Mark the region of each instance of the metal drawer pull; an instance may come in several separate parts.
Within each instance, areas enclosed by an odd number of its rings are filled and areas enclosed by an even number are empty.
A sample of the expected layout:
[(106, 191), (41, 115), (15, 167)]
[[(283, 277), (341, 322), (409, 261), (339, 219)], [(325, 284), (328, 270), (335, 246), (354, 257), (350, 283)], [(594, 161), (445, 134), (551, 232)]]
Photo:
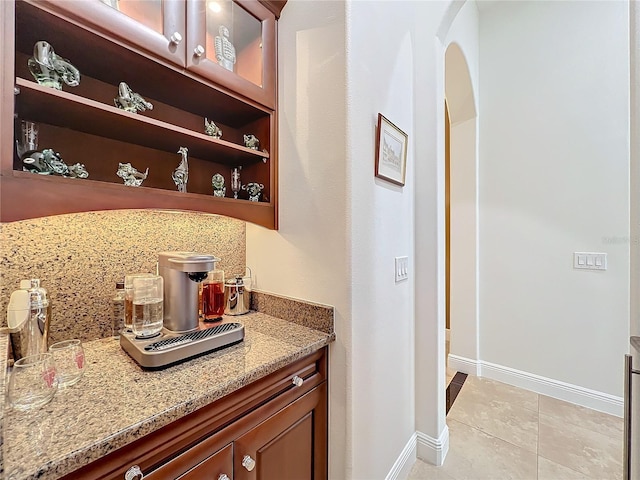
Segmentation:
[(194, 49), (194, 55), (197, 57), (201, 57), (205, 52), (205, 48), (201, 45), (197, 45)]
[(230, 480), (230, 479), (226, 474), (222, 473), (218, 478), (218, 480)]
[(304, 379), (296, 375), (292, 378), (292, 384), (298, 387), (302, 386)]
[[(125, 476), (124, 475), (125, 480), (142, 480), (144, 477), (144, 475), (138, 465), (134, 465), (126, 471)], [(136, 477), (140, 477), (138, 478), (136, 479)]]
[(171, 35), (170, 40), (171, 44), (177, 45), (181, 42), (183, 38), (181, 34), (179, 32), (175, 32)]
[(627, 354), (625, 357), (624, 394), (624, 440), (623, 463), (624, 472), (623, 477), (624, 480), (631, 480), (631, 470), (632, 460), (631, 456), (632, 452), (632, 446), (631, 442), (632, 436), (631, 428), (632, 424), (632, 376), (635, 374), (640, 374), (640, 370), (633, 370), (633, 357)]
[(256, 464), (255, 460), (250, 457), (249, 455), (245, 455), (242, 461), (242, 465), (247, 471), (251, 471), (255, 468)]

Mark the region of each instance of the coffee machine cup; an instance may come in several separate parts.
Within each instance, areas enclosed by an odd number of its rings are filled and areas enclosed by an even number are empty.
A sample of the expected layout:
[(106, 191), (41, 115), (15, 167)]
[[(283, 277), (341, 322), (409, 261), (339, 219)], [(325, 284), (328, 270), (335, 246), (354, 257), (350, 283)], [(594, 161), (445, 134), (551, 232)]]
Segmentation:
[(163, 322), (164, 328), (173, 332), (183, 333), (197, 329), (199, 320), (198, 307), (198, 284), (206, 278), (209, 271), (214, 270), (216, 264), (220, 259), (213, 256), (191, 252), (163, 252), (159, 254), (158, 267), (158, 274), (163, 277), (164, 285), (164, 318)]

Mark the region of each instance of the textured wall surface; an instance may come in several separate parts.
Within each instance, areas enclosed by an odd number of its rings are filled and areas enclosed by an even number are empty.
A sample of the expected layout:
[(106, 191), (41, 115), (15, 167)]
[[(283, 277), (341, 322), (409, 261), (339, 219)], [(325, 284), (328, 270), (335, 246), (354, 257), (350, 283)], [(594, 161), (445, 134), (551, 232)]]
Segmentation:
[(229, 274), (245, 272), (245, 222), (225, 217), (187, 212), (123, 210), (57, 216), (0, 224), (0, 325), (6, 325), (6, 308), (11, 292), (18, 288), (20, 279), (40, 278), (42, 285), (48, 290), (52, 304), (50, 342), (71, 338), (91, 340), (111, 335), (111, 301), (117, 280), (122, 280), (125, 274), (140, 272), (155, 272), (158, 252), (178, 250), (212, 254), (222, 259), (217, 266)]

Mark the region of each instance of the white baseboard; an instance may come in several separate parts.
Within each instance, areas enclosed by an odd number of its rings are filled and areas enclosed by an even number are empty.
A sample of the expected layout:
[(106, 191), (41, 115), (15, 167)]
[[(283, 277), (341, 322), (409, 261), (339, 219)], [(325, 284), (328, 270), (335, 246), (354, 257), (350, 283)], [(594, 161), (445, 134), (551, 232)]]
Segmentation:
[(403, 479), (407, 479), (416, 459), (416, 442), (417, 434), (414, 432), (402, 451), (400, 455), (385, 478), (385, 480), (390, 480)]
[(385, 478), (387, 480), (406, 479), (408, 476), (417, 458), (440, 467), (443, 463), (449, 448), (449, 433), (447, 425), (437, 440), (421, 432), (414, 432)]
[(458, 355), (448, 354), (448, 368), (456, 371), (476, 376), (480, 376), (481, 367), (480, 362), (463, 357), (457, 356)]
[(449, 354), (449, 368), (468, 374), (489, 378), (504, 383), (568, 402), (620, 417), (623, 417), (623, 398), (560, 381), (488, 362), (469, 359)]
[(437, 466), (441, 466), (443, 463), (449, 449), (449, 431), (446, 424), (438, 439), (436, 439), (421, 432), (416, 432), (417, 442), (417, 457), (424, 461)]

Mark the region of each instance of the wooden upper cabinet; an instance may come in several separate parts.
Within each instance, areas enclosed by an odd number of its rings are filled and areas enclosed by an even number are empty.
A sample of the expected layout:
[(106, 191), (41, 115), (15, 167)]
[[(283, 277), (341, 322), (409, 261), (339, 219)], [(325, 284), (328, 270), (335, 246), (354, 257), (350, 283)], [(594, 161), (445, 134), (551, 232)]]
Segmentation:
[(62, 14), (115, 39), (140, 49), (146, 53), (162, 58), (183, 67), (186, 57), (184, 44), (185, 30), (185, 0), (103, 0), (41, 0), (38, 5)]
[(275, 108), (275, 77), (276, 65), (275, 54), (276, 26), (274, 14), (263, 5), (254, 1), (210, 0), (196, 0), (187, 2), (187, 68), (228, 88), (271, 108)]
[(275, 108), (276, 36), (276, 16), (264, 5), (254, 0), (106, 0), (44, 0), (41, 4), (90, 26), (100, 32), (151, 55), (156, 56), (192, 71), (203, 77), (272, 109)]
[[(251, 0), (0, 0), (0, 17), (4, 23), (0, 61), (6, 68), (0, 74), (0, 90), (3, 100), (0, 110), (0, 222), (51, 215), (110, 209), (137, 208), (181, 209), (226, 215), (277, 230), (278, 222), (276, 67), (276, 19), (279, 3)], [(21, 130), (21, 121), (34, 122), (39, 130), (38, 152), (48, 148), (60, 154), (66, 165), (83, 164), (89, 173), (89, 179), (72, 179), (61, 176), (27, 172), (15, 145)], [(27, 65), (39, 41), (47, 41), (61, 58), (66, 59), (81, 73), (80, 85), (59, 90), (36, 82)], [(154, 107), (135, 114), (113, 105), (122, 81)], [(180, 160), (177, 150), (186, 146), (189, 157), (189, 178), (186, 192), (177, 191), (172, 176)], [(140, 172), (150, 172), (141, 187), (128, 187), (116, 174), (120, 164), (129, 163)], [(213, 195), (212, 180), (215, 174), (224, 177), (226, 193), (219, 197)], [(223, 131), (221, 139), (205, 134), (205, 119), (214, 122)], [(239, 170), (244, 189), (232, 193), (231, 176)], [(263, 187), (258, 201), (253, 201), (248, 192), (251, 182)], [(249, 148), (244, 140), (254, 135), (259, 140), (259, 148)], [(25, 208), (36, 193), (43, 201)]]

